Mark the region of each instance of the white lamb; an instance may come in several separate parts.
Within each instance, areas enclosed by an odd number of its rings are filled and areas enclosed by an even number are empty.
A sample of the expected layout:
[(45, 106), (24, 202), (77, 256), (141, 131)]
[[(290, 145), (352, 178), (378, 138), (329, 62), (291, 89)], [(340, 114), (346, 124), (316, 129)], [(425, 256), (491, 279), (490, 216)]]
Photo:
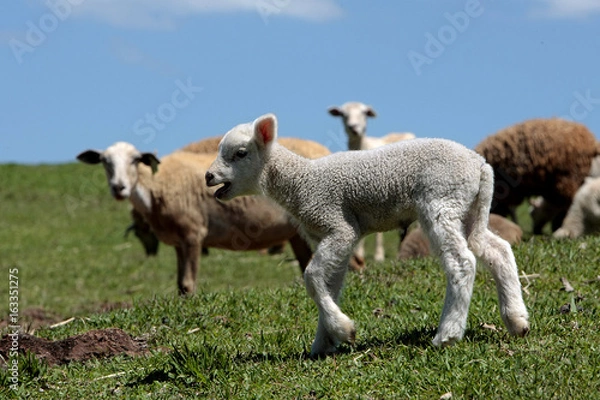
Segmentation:
[[(416, 138), (413, 133), (391, 133), (383, 137), (372, 137), (366, 136), (367, 118), (372, 117), (376, 117), (376, 112), (372, 107), (360, 102), (347, 102), (340, 107), (334, 106), (329, 108), (328, 111), (332, 116), (338, 116), (342, 118), (345, 131), (348, 137), (348, 150), (366, 150), (373, 149), (388, 144), (404, 140)], [(383, 234), (377, 231), (376, 238), (374, 260), (379, 262), (385, 260), (385, 253), (383, 241)], [(360, 257), (364, 259), (364, 242), (362, 239), (357, 246), (356, 254)], [(403, 231), (405, 227), (401, 227)]]
[(600, 177), (588, 177), (576, 193), (572, 203), (560, 228), (553, 233), (554, 238), (577, 238), (584, 235), (600, 233)]
[(417, 218), (438, 253), (447, 276), (447, 291), (439, 328), (433, 340), (434, 345), (449, 345), (463, 338), (476, 270), (476, 255), (490, 269), (496, 284), (502, 319), (511, 334), (523, 337), (529, 330), (528, 313), (523, 301), (516, 263), (510, 245), (487, 229), (493, 190), (493, 171), (481, 156), (457, 143), (440, 139), (414, 139), (362, 152), (340, 152), (315, 160), (308, 160), (297, 156), (277, 143), (277, 120), (273, 114), (267, 114), (250, 123), (238, 125), (226, 134), (219, 146), (219, 155), (206, 173), (207, 186), (223, 185), (214, 193), (219, 200), (229, 200), (242, 195), (263, 193), (277, 202), (299, 221), (303, 234), (316, 244), (315, 252), (304, 274), (307, 291), (317, 305), (319, 312), (318, 327), (310, 355), (317, 356), (334, 352), (340, 342), (353, 342), (355, 338), (354, 322), (340, 310), (338, 303), (348, 261), (357, 242), (368, 233), (394, 229)]

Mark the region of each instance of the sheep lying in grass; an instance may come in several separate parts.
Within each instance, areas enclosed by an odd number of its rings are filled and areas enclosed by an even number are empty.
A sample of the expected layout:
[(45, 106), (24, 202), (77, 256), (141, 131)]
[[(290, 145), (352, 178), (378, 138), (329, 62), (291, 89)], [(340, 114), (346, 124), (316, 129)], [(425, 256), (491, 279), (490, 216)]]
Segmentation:
[[(526, 198), (532, 196), (542, 196), (552, 204), (547, 207), (554, 209), (553, 218), (561, 212), (566, 213), (575, 193), (582, 183), (590, 170), (592, 159), (600, 153), (600, 149), (593, 134), (582, 124), (555, 118), (530, 120), (508, 127), (483, 140), (475, 149), (493, 167), (496, 178), (493, 212), (504, 216), (510, 215), (516, 223), (515, 209)], [(535, 234), (541, 233), (544, 221), (540, 221), (532, 228)]]
[(338, 303), (348, 261), (356, 244), (367, 233), (395, 229), (409, 221), (418, 220), (438, 253), (447, 276), (447, 291), (439, 328), (433, 340), (434, 345), (449, 345), (463, 338), (475, 275), (476, 256), (490, 269), (496, 282), (501, 315), (510, 334), (522, 336), (529, 331), (528, 314), (523, 301), (516, 263), (510, 245), (487, 228), (489, 211), (493, 193), (493, 171), (481, 156), (457, 143), (440, 139), (415, 139), (361, 152), (340, 152), (315, 160), (303, 159), (276, 143), (277, 123), (275, 115), (267, 114), (250, 123), (238, 125), (227, 133), (219, 146), (219, 155), (206, 174), (207, 186), (221, 185), (214, 195), (223, 201), (250, 194), (264, 194), (273, 199), (298, 220), (304, 236), (316, 243), (316, 251), (304, 274), (307, 290), (319, 309), (318, 332), (310, 350), (313, 356), (335, 352), (339, 342), (353, 342), (355, 338), (354, 322), (340, 310)]
[[(423, 231), (419, 226), (410, 231), (402, 241), (399, 247), (398, 255), (398, 259), (404, 260), (413, 258), (426, 257), (431, 255), (430, 246), (429, 242)], [(512, 245), (520, 242), (523, 234), (522, 229), (516, 224), (501, 216), (494, 214), (490, 214), (488, 228), (494, 233)]]
[(176, 152), (162, 158), (157, 173), (152, 173), (160, 161), (151, 153), (142, 153), (129, 143), (119, 142), (102, 151), (89, 150), (77, 155), (80, 161), (92, 164), (103, 163), (111, 192), (116, 200), (129, 199), (134, 208), (149, 224), (153, 231), (162, 242), (175, 247), (178, 270), (177, 283), (181, 294), (194, 293), (196, 286), (196, 275), (199, 263), (200, 250), (203, 246), (234, 250), (250, 250), (266, 248), (283, 241), (289, 240), (303, 272), (312, 255), (311, 247), (298, 235), (296, 226), (282, 209), (264, 197), (244, 197), (223, 206), (214, 199), (214, 191), (206, 187), (204, 179), (205, 172), (217, 154), (196, 154), (185, 152)]
[(588, 177), (576, 193), (572, 203), (565, 218), (561, 227), (554, 232), (553, 236), (557, 238), (577, 238), (584, 235), (600, 233), (600, 177)]
[[(383, 137), (374, 137), (366, 136), (367, 118), (376, 116), (376, 113), (372, 107), (360, 102), (348, 102), (339, 107), (335, 106), (329, 108), (328, 112), (333, 116), (341, 117), (344, 125), (344, 129), (348, 137), (348, 150), (366, 150), (375, 148), (395, 142), (415, 138), (414, 133), (391, 133)], [(376, 238), (374, 260), (379, 262), (385, 260), (385, 254), (383, 236), (382, 232), (376, 232)], [(362, 239), (357, 246), (357, 255), (364, 258), (364, 242)], [(401, 227), (403, 232), (405, 227)]]

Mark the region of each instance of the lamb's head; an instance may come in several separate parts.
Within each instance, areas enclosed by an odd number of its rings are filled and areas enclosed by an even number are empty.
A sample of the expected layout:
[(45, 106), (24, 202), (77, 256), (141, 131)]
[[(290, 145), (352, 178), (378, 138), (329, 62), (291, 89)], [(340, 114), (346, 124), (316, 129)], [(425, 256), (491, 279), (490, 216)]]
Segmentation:
[(356, 138), (360, 138), (364, 136), (366, 132), (367, 122), (367, 117), (375, 117), (376, 113), (372, 107), (359, 102), (348, 102), (339, 107), (329, 107), (328, 112), (333, 116), (338, 116), (342, 118), (345, 130), (351, 139)]
[(139, 178), (138, 171), (138, 165), (140, 162), (149, 166), (155, 171), (159, 161), (153, 153), (142, 153), (135, 148), (132, 144), (124, 142), (117, 142), (103, 151), (91, 150), (87, 150), (79, 154), (77, 158), (79, 161), (90, 164), (95, 164), (102, 163), (105, 170), (110, 190), (113, 197), (118, 200), (123, 200), (129, 197)]
[(205, 175), (207, 186), (223, 185), (215, 193), (215, 198), (222, 201), (229, 200), (237, 196), (257, 194), (261, 193), (259, 182), (261, 174), (271, 151), (271, 147), (276, 138), (277, 132), (277, 121), (275, 115), (267, 114), (257, 118), (254, 122), (239, 125), (230, 130), (223, 138), (219, 145), (218, 156), (209, 168)]

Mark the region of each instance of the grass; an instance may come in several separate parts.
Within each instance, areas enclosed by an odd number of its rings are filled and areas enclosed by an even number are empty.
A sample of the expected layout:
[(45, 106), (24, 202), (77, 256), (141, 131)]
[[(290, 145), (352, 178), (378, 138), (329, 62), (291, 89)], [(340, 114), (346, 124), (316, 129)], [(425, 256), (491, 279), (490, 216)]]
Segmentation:
[[(478, 271), (465, 339), (454, 347), (439, 349), (430, 344), (439, 319), (445, 287), (444, 276), (434, 258), (401, 263), (389, 260), (379, 265), (370, 264), (362, 276), (349, 272), (341, 306), (355, 321), (358, 329), (356, 345), (342, 347), (338, 355), (315, 361), (307, 357), (316, 327), (317, 310), (306, 294), (289, 250), (278, 256), (264, 256), (255, 252), (237, 253), (214, 250), (202, 258), (198, 294), (186, 299), (176, 296), (174, 251), (163, 245), (157, 258), (146, 258), (135, 239), (122, 237), (129, 219), (127, 205), (110, 199), (102, 171), (93, 167), (75, 164), (46, 166), (0, 165), (0, 267), (7, 282), (9, 269), (18, 268), (20, 311), (38, 306), (63, 318), (76, 317), (72, 323), (52, 329), (42, 327), (35, 334), (52, 339), (60, 339), (92, 329), (119, 327), (135, 337), (146, 337), (150, 351), (146, 356), (133, 358), (125, 356), (49, 368), (30, 355), (19, 356), (20, 384), (18, 394), (7, 388), (7, 372), (0, 372), (0, 397), (52, 399), (105, 398), (296, 398), (300, 399), (343, 398), (370, 399), (407, 398), (437, 399), (451, 391), (454, 399), (487, 398), (517, 398), (538, 399), (595, 398), (600, 390), (600, 285), (600, 237), (563, 242), (537, 236), (514, 248), (521, 273), (540, 276), (522, 281), (526, 289), (525, 300), (531, 314), (532, 330), (527, 339), (510, 339), (500, 321), (494, 285), (487, 271)], [(8, 314), (8, 284), (0, 286), (0, 312)], [(132, 306), (100, 314), (103, 303), (128, 303)], [(386, 251), (392, 255), (397, 242), (396, 234), (386, 234)], [(563, 292), (562, 276), (568, 279), (576, 292)]]

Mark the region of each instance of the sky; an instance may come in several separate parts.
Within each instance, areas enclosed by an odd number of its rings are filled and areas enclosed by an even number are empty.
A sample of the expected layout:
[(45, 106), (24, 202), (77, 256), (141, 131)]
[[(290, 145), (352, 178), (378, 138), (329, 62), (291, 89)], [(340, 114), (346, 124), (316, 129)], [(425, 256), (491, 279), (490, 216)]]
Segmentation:
[(419, 137), (443, 137), (472, 147), (497, 130), (530, 118), (561, 116), (586, 124), (598, 138), (600, 134), (600, 0), (181, 0), (24, 0), (0, 2), (0, 163), (16, 162), (29, 164), (75, 162), (76, 154), (90, 148), (102, 150), (117, 141), (128, 141), (142, 151), (154, 151), (161, 157), (191, 142), (224, 133), (237, 124), (248, 122), (270, 111), (278, 116), (279, 135), (315, 140), (335, 151), (347, 149), (341, 120), (327, 114), (327, 107), (357, 100), (373, 106), (378, 115), (369, 121), (367, 135), (382, 136), (390, 132), (412, 132)]

